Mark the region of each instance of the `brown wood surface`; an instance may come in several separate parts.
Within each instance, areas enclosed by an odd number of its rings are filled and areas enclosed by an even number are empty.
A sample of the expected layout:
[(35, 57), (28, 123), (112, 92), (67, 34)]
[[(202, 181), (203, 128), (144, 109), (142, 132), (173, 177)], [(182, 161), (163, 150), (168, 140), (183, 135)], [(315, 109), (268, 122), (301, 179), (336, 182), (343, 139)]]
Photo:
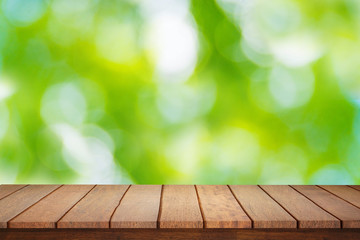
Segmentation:
[(360, 191), (360, 185), (351, 185), (350, 187), (354, 188), (355, 189)]
[(56, 228), (56, 222), (69, 210), (84, 196), (95, 186), (93, 185), (66, 185), (59, 188), (31, 207), (27, 210), (16, 217), (8, 223), (9, 228)]
[(292, 187), (307, 197), (314, 202), (319, 206), (328, 212), (335, 216), (342, 221), (342, 228), (360, 228), (360, 209), (354, 206), (334, 195), (316, 186), (311, 186), (300, 185)]
[(227, 185), (198, 185), (196, 186), (199, 197), (199, 200), (204, 219), (205, 224), (205, 228), (251, 228), (252, 222), (241, 207), (231, 192)]
[(253, 228), (297, 228), (297, 221), (290, 215), (276, 202), (270, 197), (259, 187), (255, 185), (231, 185), (230, 187), (235, 196), (241, 205), (249, 216), (253, 221)]
[(10, 229), (3, 231), (0, 228), (0, 239), (9, 240), (62, 240), (66, 239), (83, 240), (144, 240), (188, 240), (192, 239), (199, 240), (283, 240), (360, 240), (360, 230), (356, 229), (267, 229), (48, 229), (38, 230), (25, 229), (21, 231)]
[(126, 194), (123, 198), (119, 206), (116, 210), (111, 220), (111, 228), (157, 228), (157, 222), (159, 210), (161, 194), (162, 186), (160, 185), (132, 185), (129, 189)]
[(60, 187), (60, 185), (30, 185), (19, 190), (4, 198), (0, 200), (0, 228), (7, 228), (7, 222), (22, 212), (26, 209), (34, 204), (53, 191)]
[(336, 185), (322, 185), (318, 187), (320, 187), (343, 199), (360, 208), (360, 191), (358, 191), (348, 186)]
[[(85, 185), (29, 185), (25, 186), (13, 185), (0, 185), (0, 193), (3, 197), (0, 201), (0, 227), (0, 231), (23, 231), (40, 228), (61, 230), (65, 228), (79, 230), (89, 228), (101, 230), (107, 229), (117, 231), (128, 231), (132, 228), (142, 231), (147, 228), (165, 232), (177, 229), (181, 232), (206, 230), (213, 231), (221, 230), (225, 231), (238, 228), (256, 228), (251, 231), (263, 229), (273, 232), (277, 229), (283, 231), (300, 230), (319, 231), (323, 228), (343, 231), (348, 230), (360, 230), (360, 191), (356, 190), (357, 186), (247, 186), (171, 185), (132, 185), (101, 185), (97, 186)], [(213, 235), (207, 233), (198, 235), (205, 239)], [(165, 235), (170, 239), (176, 236), (171, 234)]]
[(0, 200), (5, 197), (13, 193), (14, 192), (18, 191), (20, 189), (25, 187), (27, 185), (10, 185), (6, 184), (4, 185), (0, 185)]
[(263, 185), (260, 187), (264, 190), (276, 201), (292, 215), (296, 220), (297, 218), (299, 228), (340, 228), (340, 221), (319, 207), (311, 201), (295, 190), (289, 186), (273, 185)]
[(112, 215), (129, 186), (127, 185), (99, 185), (94, 188), (79, 202), (57, 223), (57, 228), (109, 228), (109, 223)]
[(164, 185), (163, 188), (160, 213), (159, 224), (159, 228), (203, 228), (203, 220), (201, 214), (196, 192), (194, 185)]

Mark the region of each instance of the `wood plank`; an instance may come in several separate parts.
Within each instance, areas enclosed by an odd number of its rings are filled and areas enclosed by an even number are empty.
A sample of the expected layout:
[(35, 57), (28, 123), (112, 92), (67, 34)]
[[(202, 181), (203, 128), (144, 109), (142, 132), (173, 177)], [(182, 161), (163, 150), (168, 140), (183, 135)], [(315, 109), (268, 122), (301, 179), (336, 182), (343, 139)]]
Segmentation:
[(129, 186), (127, 185), (99, 185), (94, 188), (79, 202), (60, 220), (58, 221), (57, 226), (59, 228), (109, 228), (110, 219), (115, 209), (118, 205), (121, 199)]
[(297, 219), (299, 228), (340, 228), (340, 221), (316, 205), (301, 194), (289, 186), (281, 185), (273, 186), (275, 185), (261, 185), (260, 187), (266, 192), (295, 218)]
[(203, 222), (195, 188), (193, 185), (164, 185), (163, 189), (160, 214), (159, 225), (160, 228), (203, 228)]
[(22, 188), (23, 188), (27, 185), (12, 185), (6, 184), (4, 185), (0, 185), (0, 200)]
[(7, 222), (22, 212), (26, 209), (31, 206), (50, 193), (60, 187), (60, 185), (31, 185), (17, 191), (10, 195), (0, 200), (0, 228), (7, 228)]
[(354, 188), (355, 189), (360, 191), (360, 185), (351, 185), (350, 187)]
[(111, 220), (110, 227), (113, 228), (157, 228), (157, 222), (159, 211), (162, 185), (132, 185), (126, 193), (122, 200), (119, 206), (116, 210)]
[(227, 185), (197, 185), (196, 187), (198, 192), (200, 205), (204, 216), (205, 228), (251, 228), (252, 222), (243, 210), (231, 192)]
[(259, 187), (255, 185), (231, 185), (230, 187), (235, 196), (240, 203), (243, 208), (253, 221), (253, 228), (297, 228), (297, 221), (290, 215), (276, 202), (270, 197)]
[(50, 194), (27, 210), (16, 217), (8, 223), (9, 228), (56, 228), (56, 222), (69, 210), (85, 195), (95, 186), (93, 185), (66, 185), (61, 187), (54, 192)]
[(360, 209), (354, 206), (334, 195), (316, 186), (310, 186), (300, 185), (298, 186), (292, 186), (297, 190), (310, 199), (322, 208), (332, 214), (338, 218), (342, 221), (342, 228), (360, 228)]
[(336, 185), (322, 185), (318, 187), (320, 187), (343, 199), (360, 208), (360, 191), (358, 191), (348, 186)]

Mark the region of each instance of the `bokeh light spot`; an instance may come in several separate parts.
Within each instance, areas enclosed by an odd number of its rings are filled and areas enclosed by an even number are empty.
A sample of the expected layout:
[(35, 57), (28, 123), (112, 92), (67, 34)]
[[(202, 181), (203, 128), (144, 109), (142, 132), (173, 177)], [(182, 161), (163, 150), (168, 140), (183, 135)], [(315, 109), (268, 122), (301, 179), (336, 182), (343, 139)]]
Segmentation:
[(329, 165), (325, 166), (314, 173), (311, 177), (309, 181), (310, 184), (314, 184), (321, 185), (327, 184), (334, 185), (332, 184), (339, 185), (349, 185), (354, 184), (354, 181), (350, 174), (342, 165), (338, 165), (332, 164), (333, 165)]
[(53, 0), (51, 7), (51, 15), (48, 22), (47, 30), (52, 40), (56, 43), (62, 46), (69, 46), (79, 39), (83, 40), (92, 38), (93, 33), (92, 33), (94, 18), (94, 8), (96, 1), (86, 0), (70, 1), (72, 0)]
[(0, 141), (2, 140), (8, 129), (9, 123), (9, 113), (8, 109), (6, 105), (0, 101)]
[(159, 96), (157, 100), (157, 105), (160, 112), (166, 120), (170, 123), (177, 123), (186, 122), (191, 120), (198, 116), (202, 115), (209, 111), (213, 105), (215, 100), (216, 88), (215, 84), (209, 81), (208, 83), (204, 84), (200, 84), (197, 86), (191, 86), (181, 83), (177, 83), (163, 84), (159, 86)]
[(270, 75), (269, 84), (269, 88), (272, 95), (279, 105), (285, 108), (292, 108), (301, 106), (307, 103), (310, 99), (314, 91), (314, 77), (312, 73), (309, 69), (288, 69), (280, 66), (276, 66), (272, 71)]
[(47, 6), (44, 0), (4, 0), (2, 3), (2, 8), (6, 17), (13, 25), (24, 27), (30, 25), (38, 20), (42, 17), (45, 12)]
[(277, 41), (272, 44), (271, 48), (275, 58), (283, 64), (289, 67), (302, 67), (307, 65), (318, 59), (322, 55), (323, 51), (319, 44), (313, 38), (314, 33), (309, 33), (311, 34), (301, 35), (300, 34), (293, 36), (288, 37)]
[(129, 23), (121, 23), (114, 18), (110, 18), (104, 20), (98, 27), (98, 31), (96, 37), (96, 45), (99, 55), (112, 62), (122, 64), (128, 64), (132, 62), (136, 56), (137, 49), (136, 46), (136, 34), (134, 30), (134, 26)]
[(45, 93), (42, 100), (41, 114), (43, 118), (48, 124), (61, 123), (65, 122), (70, 124), (77, 125), (82, 124), (86, 116), (87, 111), (87, 107), (86, 100), (80, 90), (72, 83), (63, 83), (61, 84), (55, 85), (49, 88)]
[(15, 93), (15, 89), (11, 81), (6, 78), (7, 77), (1, 76), (0, 77), (0, 102), (11, 96)]
[(96, 137), (84, 135), (76, 129), (69, 125), (65, 124), (56, 124), (52, 125), (52, 129), (59, 137), (63, 143), (63, 155), (66, 162), (72, 169), (78, 173), (79, 177), (76, 181), (78, 183), (111, 183), (118, 179), (119, 175), (114, 164), (112, 151), (103, 141)]
[(199, 166), (199, 164), (203, 155), (204, 139), (206, 135), (206, 130), (200, 126), (195, 125), (178, 133), (174, 135), (165, 148), (165, 154), (168, 161), (174, 169), (189, 177), (194, 177), (194, 172)]
[(1, 182), (33, 183), (123, 183), (130, 182), (144, 184), (245, 184), (360, 183), (360, 113), (360, 4), (358, 0), (315, 2), (291, 0), (220, 0), (208, 1), (186, 0), (115, 0), (109, 1), (87, 0), (2, 0), (0, 4), (0, 176)]
[(155, 17), (149, 25), (149, 29), (147, 35), (147, 45), (156, 62), (157, 70), (164, 81), (186, 81), (193, 71), (197, 60), (197, 50), (198, 46), (196, 32), (188, 20), (175, 14), (170, 15), (168, 14), (162, 14), (162, 15)]

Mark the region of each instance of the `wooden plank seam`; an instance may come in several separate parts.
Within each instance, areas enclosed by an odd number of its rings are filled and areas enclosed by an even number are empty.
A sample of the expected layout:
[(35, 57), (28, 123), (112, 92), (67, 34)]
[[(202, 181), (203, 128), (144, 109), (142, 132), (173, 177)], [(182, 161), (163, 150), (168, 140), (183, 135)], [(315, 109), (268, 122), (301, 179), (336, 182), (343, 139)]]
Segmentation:
[(305, 195), (300, 192), (296, 189), (290, 185), (287, 185), (303, 196), (313, 203), (324, 211), (331, 215), (332, 216), (340, 221), (340, 228), (343, 229), (343, 221), (336, 216), (331, 213), (330, 212), (326, 210), (315, 202)]
[(164, 185), (161, 185), (161, 192), (160, 197), (159, 210), (157, 220), (157, 229), (160, 229), (160, 221), (162, 209), (163, 193), (164, 189)]
[(358, 191), (360, 191), (360, 185), (355, 186), (351, 185), (347, 185), (350, 187)]
[(260, 186), (262, 185), (256, 185), (266, 194), (275, 202), (285, 211), (296, 220), (296, 229), (299, 229), (299, 220), (289, 211), (281, 204), (266, 191)]
[(229, 185), (226, 186), (229, 188), (229, 189), (231, 193), (235, 199), (238, 203), (239, 205), (248, 217), (250, 219), (251, 223), (251, 228), (254, 228), (254, 221), (249, 214), (242, 205), (238, 198), (236, 196), (233, 191)]
[(55, 225), (56, 225), (56, 228), (58, 228), (58, 222), (69, 212), (84, 198), (98, 185), (94, 185), (89, 191), (74, 204), (70, 209), (63, 214), (63, 216), (58, 219)]
[(206, 222), (206, 228), (251, 228), (252, 221), (244, 211), (234, 196), (231, 192), (228, 186), (224, 185), (198, 185), (197, 187), (199, 195), (200, 202), (202, 206), (204, 214), (204, 219)]
[(165, 185), (163, 191), (162, 204), (160, 222), (160, 229), (167, 228), (203, 228), (204, 224), (200, 209), (195, 187), (194, 185)]
[[(360, 229), (358, 225), (360, 220), (358, 216), (359, 204), (357, 204), (359, 197), (356, 193), (360, 190), (351, 186), (336, 187), (331, 185), (315, 185), (307, 186), (301, 185), (265, 186), (257, 185), (253, 188), (243, 188), (239, 185), (188, 185), (176, 186), (167, 185), (167, 198), (165, 202), (165, 185), (158, 185), (154, 194), (145, 187), (133, 188), (137, 185), (126, 185), (121, 187), (122, 194), (120, 198), (114, 196), (120, 196), (119, 188), (104, 188), (105, 184), (90, 186), (74, 201), (65, 209), (59, 212), (61, 217), (55, 222), (55, 228), (59, 228), (58, 223), (96, 188), (101, 186), (113, 203), (108, 208), (106, 215), (102, 215), (103, 222), (108, 222), (107, 228), (126, 228), (127, 225), (111, 227), (113, 222), (119, 221), (115, 215), (120, 216), (132, 216), (133, 211), (127, 211), (128, 206), (141, 206), (148, 201), (137, 201), (129, 205), (129, 199), (136, 199), (136, 196), (142, 196), (156, 204), (143, 205), (151, 207), (141, 209), (154, 209), (150, 215), (140, 215), (148, 211), (138, 210), (136, 216), (153, 216), (148, 220), (144, 220), (143, 223), (152, 221), (153, 229), (174, 228), (184, 229), (190, 227), (206, 229), (227, 228), (248, 228), (252, 229), (273, 226), (286, 229), (285, 219), (292, 217), (292, 227), (296, 225), (296, 229), (313, 228), (336, 228), (340, 229), (351, 228)], [(14, 211), (3, 224), (4, 228), (17, 227), (9, 224), (27, 211), (32, 212), (37, 211), (35, 207), (42, 201), (46, 202), (46, 206), (55, 199), (47, 199), (55, 193), (59, 194), (65, 191), (64, 185), (55, 185), (44, 190), (33, 185), (26, 185), (8, 194), (9, 190), (5, 189), (2, 193), (7, 195), (1, 199), (8, 198), (8, 200), (1, 205), (5, 211), (7, 206), (11, 206), (12, 200), (16, 199), (20, 207), (13, 206)], [(273, 207), (269, 212), (263, 207), (265, 214), (260, 214), (259, 209), (252, 211), (251, 209), (261, 205), (261, 200), (267, 208)], [(25, 206), (19, 196), (32, 196)], [(83, 222), (92, 217), (92, 212), (86, 212), (87, 216), (82, 218)], [(282, 219), (280, 209), (290, 216)], [(132, 218), (134, 223), (139, 225), (137, 218)], [(178, 198), (182, 192), (189, 194)], [(16, 193), (32, 186), (23, 193)], [(172, 219), (173, 208), (177, 212)], [(243, 195), (247, 193), (253, 193), (255, 198), (250, 195)], [(140, 224), (140, 228), (151, 226)], [(77, 224), (77, 220), (73, 220), (72, 224)], [(189, 224), (188, 219), (195, 221)], [(102, 199), (99, 191), (97, 195)], [(183, 208), (190, 212), (182, 211)], [(317, 214), (311, 215), (313, 211)]]
[(208, 227), (205, 225), (207, 224), (205, 220), (203, 210), (202, 205), (200, 201), (199, 195), (197, 187), (197, 185), (194, 185), (196, 193), (199, 206), (202, 219), (203, 223), (203, 229)]
[(128, 191), (132, 185), (130, 184), (127, 188), (124, 193), (120, 199), (118, 204), (113, 211), (113, 212), (110, 217), (109, 224), (109, 228), (111, 228), (111, 221), (113, 217), (114, 214), (119, 206), (120, 206), (122, 199), (124, 199), (125, 196)]
[(115, 208), (119, 205), (120, 200), (130, 185), (97, 185), (91, 192), (76, 205), (58, 222), (58, 228), (109, 228), (109, 222), (110, 218), (113, 213)]
[[(19, 188), (14, 191), (9, 192), (6, 196), (5, 194), (2, 198), (1, 196), (0, 200), (1, 200), (14, 193), (15, 193), (20, 190), (30, 185), (25, 185)], [(3, 185), (0, 185), (1, 186), (6, 186), (2, 184)]]
[(346, 202), (354, 206), (355, 207), (360, 209), (360, 207), (359, 207), (355, 205), (349, 201), (339, 196), (338, 195), (331, 192), (324, 188), (320, 185), (315, 185), (318, 187), (337, 197)]
[[(41, 198), (37, 201), (35, 202), (30, 206), (25, 209), (21, 212), (16, 215), (9, 220), (7, 222), (7, 228), (9, 228), (9, 223), (18, 216), (29, 209), (36, 204), (48, 196), (54, 192), (58, 189), (62, 187), (64, 185), (60, 185), (60, 186), (56, 188)], [(15, 192), (17, 192), (16, 190)]]

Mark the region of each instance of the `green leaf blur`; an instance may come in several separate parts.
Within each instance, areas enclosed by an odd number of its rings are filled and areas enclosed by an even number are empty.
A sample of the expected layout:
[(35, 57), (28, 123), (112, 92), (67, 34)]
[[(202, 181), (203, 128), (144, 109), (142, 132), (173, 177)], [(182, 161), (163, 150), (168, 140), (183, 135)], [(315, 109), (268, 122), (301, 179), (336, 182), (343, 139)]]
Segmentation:
[(319, 0), (315, 1), (265, 0), (115, 0), (109, 1), (87, 0), (2, 0), (0, 15), (0, 183), (99, 183), (180, 184), (360, 184), (360, 0)]

